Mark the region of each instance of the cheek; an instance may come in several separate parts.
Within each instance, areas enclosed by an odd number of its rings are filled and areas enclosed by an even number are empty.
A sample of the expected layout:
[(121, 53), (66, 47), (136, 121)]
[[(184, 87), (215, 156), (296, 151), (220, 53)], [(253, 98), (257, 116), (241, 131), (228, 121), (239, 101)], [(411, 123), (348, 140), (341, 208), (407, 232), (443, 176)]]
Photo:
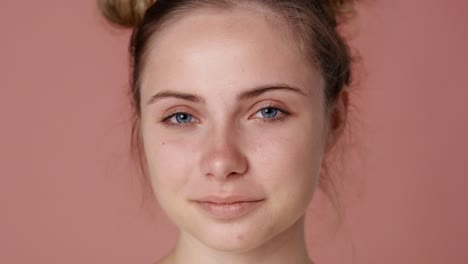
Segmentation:
[(309, 201), (312, 195), (319, 176), (324, 150), (324, 137), (323, 120), (317, 118), (317, 122), (311, 123), (302, 122), (295, 126), (291, 126), (286, 129), (272, 133), (258, 140), (258, 153), (256, 161), (252, 167), (259, 171), (255, 175), (259, 177), (259, 181), (264, 187), (268, 189), (268, 193), (275, 195), (274, 199), (281, 199), (285, 202), (293, 200), (298, 201)]
[(180, 192), (187, 183), (190, 177), (190, 172), (193, 172), (193, 158), (191, 154), (194, 150), (193, 146), (188, 145), (180, 141), (160, 140), (164, 137), (156, 135), (153, 135), (144, 139), (145, 151), (147, 159), (149, 173), (155, 194), (159, 197), (168, 194), (175, 195)]

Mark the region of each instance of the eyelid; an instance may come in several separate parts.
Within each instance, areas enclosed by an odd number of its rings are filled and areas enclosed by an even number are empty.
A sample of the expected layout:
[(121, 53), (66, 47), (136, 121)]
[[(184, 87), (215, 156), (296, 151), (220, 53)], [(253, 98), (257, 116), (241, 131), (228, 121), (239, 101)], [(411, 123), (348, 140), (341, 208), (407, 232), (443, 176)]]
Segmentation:
[[(284, 115), (291, 115), (291, 113), (286, 107), (279, 103), (275, 103), (270, 101), (267, 102), (262, 104), (263, 105), (259, 108), (255, 107), (255, 109), (257, 109), (254, 113), (249, 116), (249, 120), (251, 118), (260, 111), (266, 108), (274, 108), (279, 110)], [(277, 119), (279, 118), (272, 118), (268, 120), (272, 120)]]
[(192, 109), (192, 108), (185, 105), (177, 105), (179, 106), (174, 106), (165, 111), (163, 115), (164, 117), (168, 117), (173, 115), (177, 113), (185, 113), (189, 114), (193, 116), (198, 115), (198, 112)]
[[(200, 123), (199, 119), (195, 116), (196, 114), (192, 113), (195, 111), (191, 111), (185, 108), (188, 108), (186, 107), (173, 107), (160, 119), (160, 123), (162, 123), (167, 126), (183, 127), (188, 126), (194, 125), (196, 123)], [(176, 123), (170, 122), (170, 119), (176, 115), (178, 114), (186, 114), (191, 116), (193, 121), (192, 121), (188, 123)]]

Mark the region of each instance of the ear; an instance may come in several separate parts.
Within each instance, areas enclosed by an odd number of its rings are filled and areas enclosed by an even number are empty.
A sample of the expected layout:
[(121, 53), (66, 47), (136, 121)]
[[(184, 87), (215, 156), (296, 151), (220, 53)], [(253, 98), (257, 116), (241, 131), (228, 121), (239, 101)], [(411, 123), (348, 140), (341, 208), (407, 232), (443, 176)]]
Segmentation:
[(349, 104), (349, 94), (347, 90), (343, 89), (340, 93), (334, 104), (331, 109), (329, 114), (328, 133), (326, 149), (327, 151), (333, 148), (333, 147), (341, 136), (343, 135), (347, 119), (348, 110)]

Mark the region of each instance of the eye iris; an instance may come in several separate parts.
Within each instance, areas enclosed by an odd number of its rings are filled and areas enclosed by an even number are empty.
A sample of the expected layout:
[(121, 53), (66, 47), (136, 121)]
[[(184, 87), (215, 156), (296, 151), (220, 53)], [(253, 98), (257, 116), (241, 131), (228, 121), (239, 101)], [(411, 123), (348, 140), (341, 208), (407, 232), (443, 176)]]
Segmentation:
[(274, 108), (265, 108), (261, 110), (262, 114), (263, 117), (268, 118), (272, 118), (276, 116), (278, 110)]
[(180, 113), (175, 115), (176, 119), (177, 122), (180, 123), (187, 123), (191, 121), (192, 117), (193, 116), (184, 113)]

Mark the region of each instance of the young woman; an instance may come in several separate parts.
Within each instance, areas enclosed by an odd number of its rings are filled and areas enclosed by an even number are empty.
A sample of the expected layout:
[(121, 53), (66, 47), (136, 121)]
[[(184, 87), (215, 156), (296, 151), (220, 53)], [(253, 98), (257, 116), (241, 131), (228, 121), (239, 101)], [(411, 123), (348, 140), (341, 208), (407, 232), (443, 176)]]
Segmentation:
[(346, 122), (351, 59), (347, 46), (336, 30), (342, 14), (352, 9), (352, 1), (298, 0), (196, 0), (120, 1), (105, 0), (98, 2), (105, 16), (113, 22), (135, 28), (131, 39), (132, 79), (131, 88), (135, 113), (134, 143), (153, 192), (162, 208), (181, 230), (176, 247), (158, 263), (313, 263), (307, 252), (304, 236), (304, 214), (317, 188), (328, 188), (330, 179), (323, 172), (327, 155), (342, 133)]

